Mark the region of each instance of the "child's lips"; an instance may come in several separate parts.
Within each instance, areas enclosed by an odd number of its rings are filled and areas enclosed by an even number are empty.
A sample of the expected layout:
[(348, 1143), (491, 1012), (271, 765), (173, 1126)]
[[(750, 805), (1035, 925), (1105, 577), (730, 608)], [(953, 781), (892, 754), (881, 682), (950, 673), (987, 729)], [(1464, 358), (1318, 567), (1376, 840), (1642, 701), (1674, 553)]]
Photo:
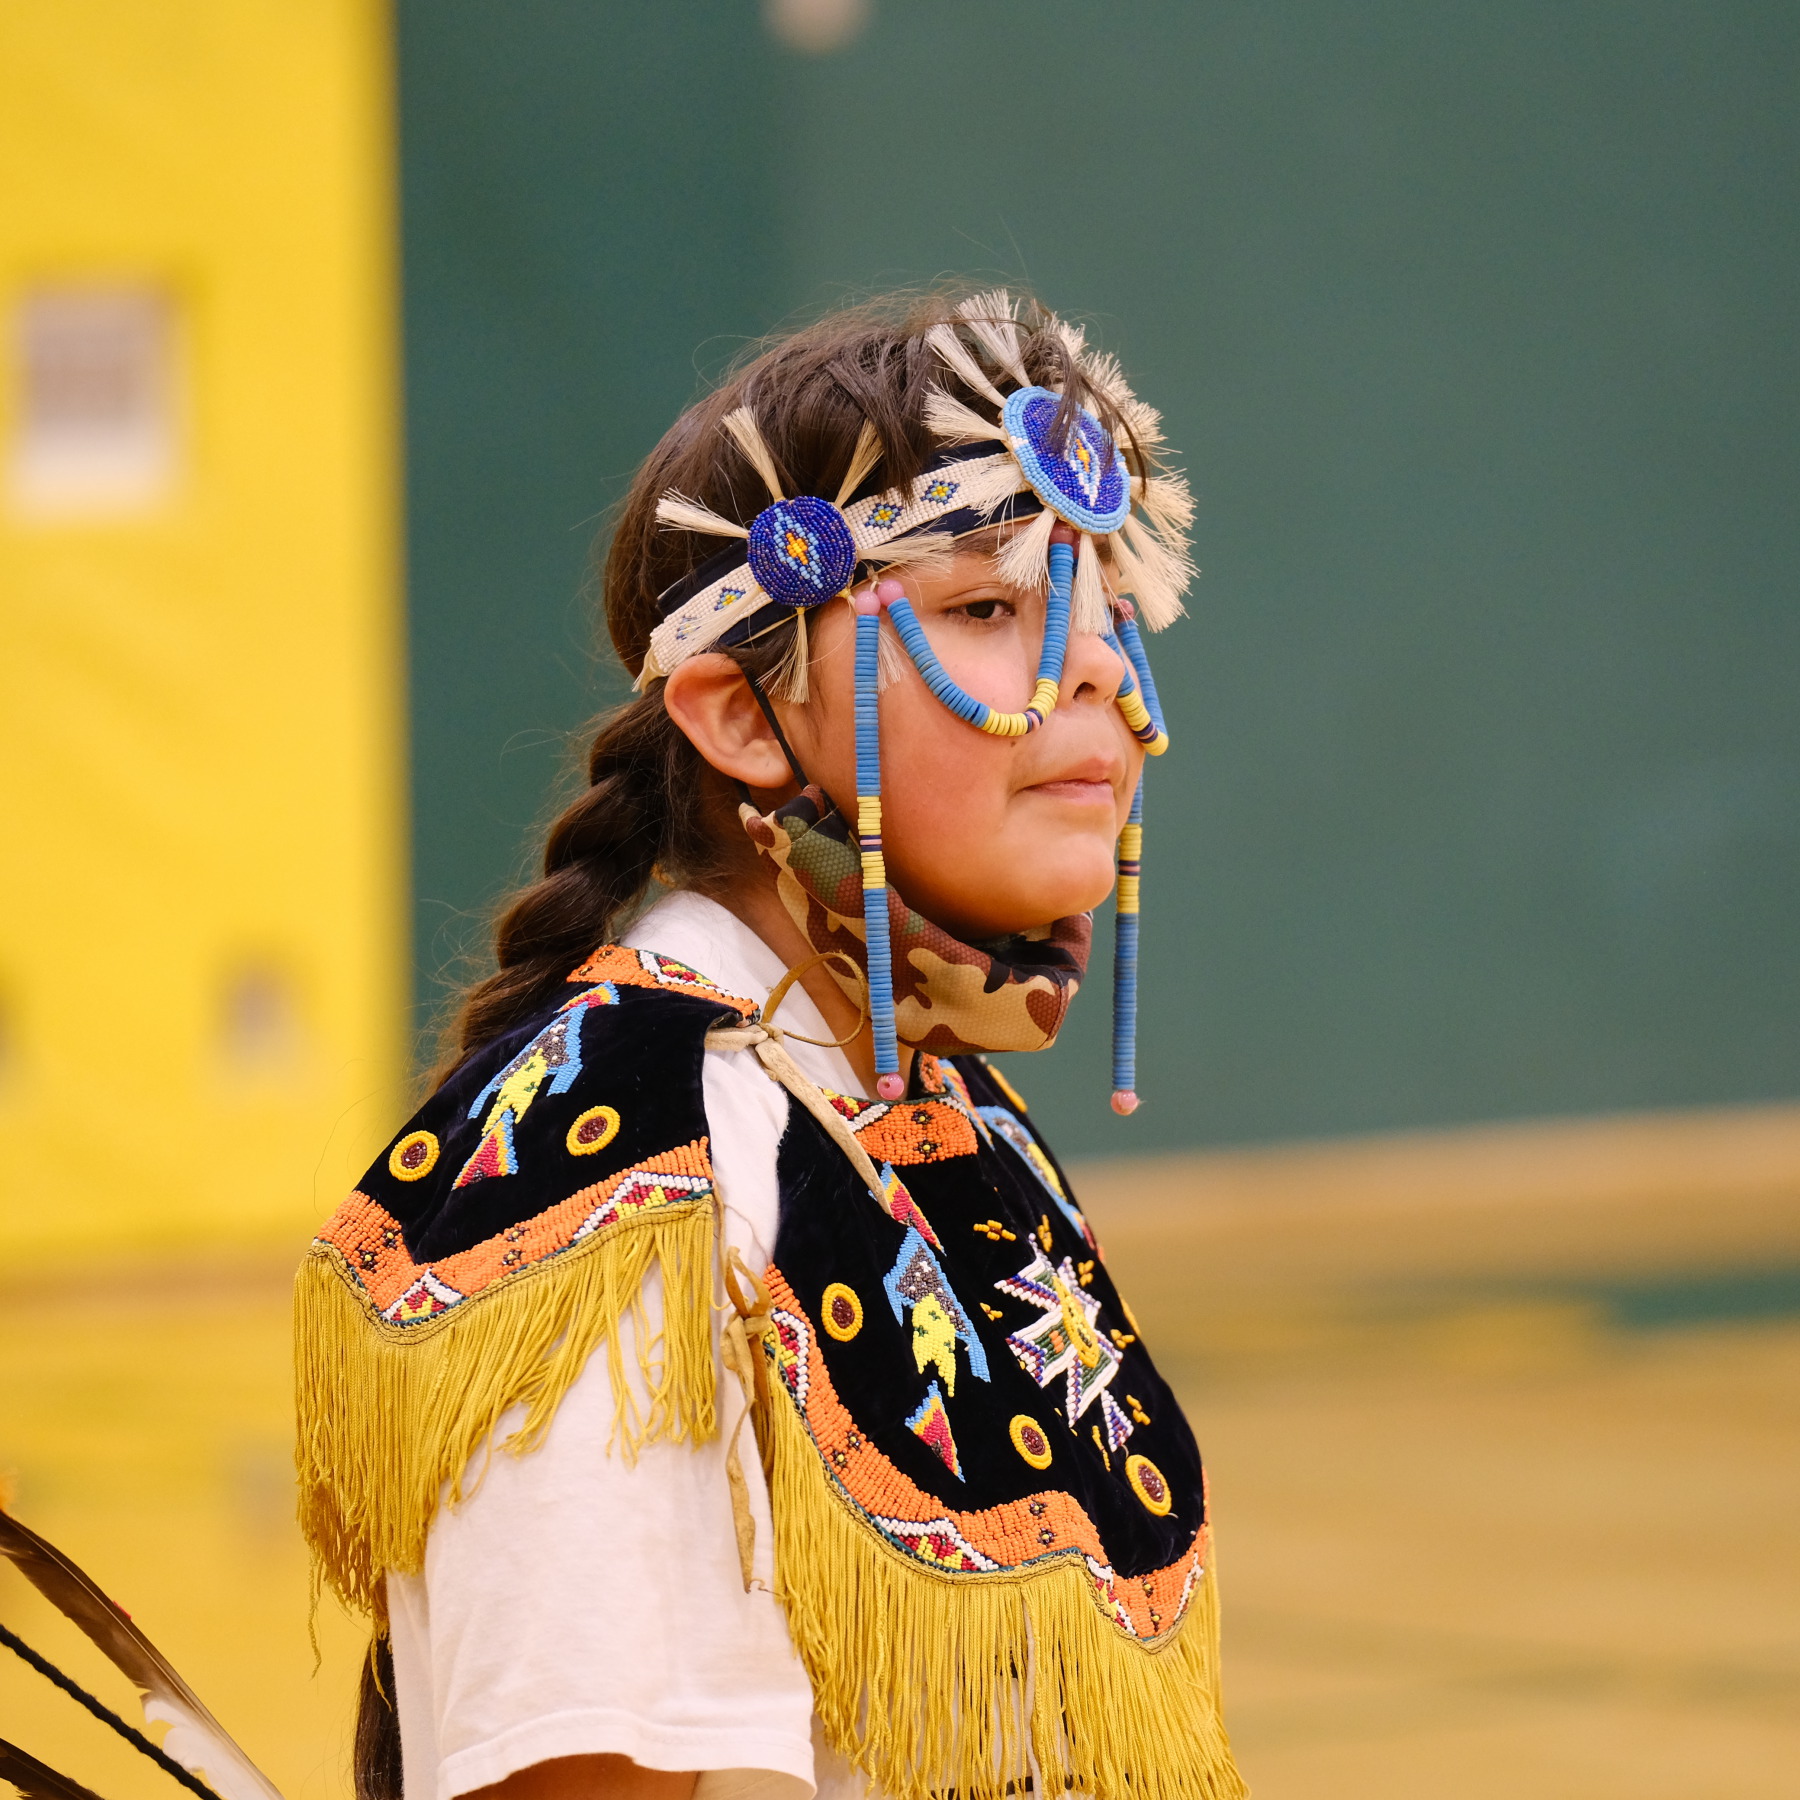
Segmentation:
[(1029, 791), (1082, 804), (1103, 805), (1110, 809), (1115, 803), (1114, 789), (1108, 780), (1089, 778), (1064, 778), (1034, 785)]

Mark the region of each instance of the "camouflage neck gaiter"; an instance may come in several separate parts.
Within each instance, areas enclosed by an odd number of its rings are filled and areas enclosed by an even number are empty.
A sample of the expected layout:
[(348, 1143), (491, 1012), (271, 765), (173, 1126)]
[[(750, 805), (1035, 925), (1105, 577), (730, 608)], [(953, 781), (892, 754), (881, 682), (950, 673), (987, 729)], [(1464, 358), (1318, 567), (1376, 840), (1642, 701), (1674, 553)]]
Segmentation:
[[(938, 1054), (1041, 1050), (1053, 1044), (1086, 970), (1093, 922), (1087, 913), (1066, 917), (1040, 930), (977, 945), (962, 942), (913, 910), (889, 887), (894, 996), (899, 1041), (916, 1050)], [(866, 969), (860, 858), (847, 823), (817, 785), (807, 785), (798, 796), (764, 815), (745, 803), (739, 811), (749, 837), (776, 865), (780, 900), (815, 951), (840, 951)], [(861, 1002), (862, 988), (838, 967), (826, 964), (849, 997)]]

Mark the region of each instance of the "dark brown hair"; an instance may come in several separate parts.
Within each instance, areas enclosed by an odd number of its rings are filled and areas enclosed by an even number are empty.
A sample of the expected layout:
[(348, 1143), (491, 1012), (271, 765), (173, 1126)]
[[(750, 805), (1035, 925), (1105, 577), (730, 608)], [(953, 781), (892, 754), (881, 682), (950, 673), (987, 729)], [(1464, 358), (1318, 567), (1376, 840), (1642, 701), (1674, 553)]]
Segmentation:
[[(921, 421), (927, 392), (934, 385), (987, 415), (993, 408), (944, 366), (924, 336), (932, 326), (956, 318), (960, 293), (888, 296), (833, 315), (768, 345), (679, 417), (640, 468), (616, 516), (600, 573), (606, 623), (614, 651), (634, 677), (643, 663), (663, 595), (720, 550), (719, 540), (664, 526), (655, 518), (658, 499), (670, 488), (746, 525), (769, 501), (763, 481), (721, 424), (730, 412), (748, 404), (791, 492), (833, 496), (848, 469), (864, 421), (878, 433), (883, 456), (866, 485), (874, 491), (912, 482), (940, 447)], [(494, 925), (494, 971), (469, 988), (444, 1036), (438, 1082), (467, 1056), (539, 1012), (577, 964), (631, 921), (655, 881), (704, 890), (719, 877), (716, 797), (722, 783), (668, 716), (657, 684), (601, 720), (587, 757), (587, 787), (548, 827), (541, 877), (506, 900)], [(399, 1740), (390, 1659), (384, 1639), (371, 1654), (360, 1693), (354, 1765), (357, 1800), (400, 1800)], [(1119, 436), (1123, 422), (1085, 376), (1047, 311), (1030, 300), (1021, 308), (1022, 361), (1031, 379), (1064, 392), (1063, 425), (1087, 405)], [(761, 681), (773, 676), (793, 649), (794, 625), (787, 624), (727, 653)], [(965, 347), (990, 374), (1000, 373), (979, 342), (965, 333)]]

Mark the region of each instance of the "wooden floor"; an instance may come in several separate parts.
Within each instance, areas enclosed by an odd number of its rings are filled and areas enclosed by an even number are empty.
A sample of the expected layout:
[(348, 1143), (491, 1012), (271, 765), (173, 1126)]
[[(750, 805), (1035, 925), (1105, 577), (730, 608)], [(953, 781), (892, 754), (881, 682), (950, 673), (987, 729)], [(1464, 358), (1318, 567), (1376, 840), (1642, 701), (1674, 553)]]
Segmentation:
[[(1181, 1393), (1206, 1449), (1220, 1534), (1230, 1721), (1258, 1800), (1789, 1800), (1800, 1768), (1800, 1110), (1491, 1131), (1098, 1167), (1082, 1171), (1082, 1196), (1149, 1339)], [(305, 1568), (289, 1521), (285, 1272), (264, 1260), (13, 1279), (0, 1296), (0, 1469), (15, 1481), (17, 1510), (85, 1562), (180, 1665), (292, 1800), (336, 1800), (346, 1793), (346, 1729), (360, 1635), (328, 1605), (321, 1609), (319, 1672), (308, 1640)], [(168, 1800), (173, 1787), (1, 1652), (0, 1731), (114, 1800)], [(0, 1570), (0, 1618), (129, 1710), (130, 1694), (7, 1570)]]

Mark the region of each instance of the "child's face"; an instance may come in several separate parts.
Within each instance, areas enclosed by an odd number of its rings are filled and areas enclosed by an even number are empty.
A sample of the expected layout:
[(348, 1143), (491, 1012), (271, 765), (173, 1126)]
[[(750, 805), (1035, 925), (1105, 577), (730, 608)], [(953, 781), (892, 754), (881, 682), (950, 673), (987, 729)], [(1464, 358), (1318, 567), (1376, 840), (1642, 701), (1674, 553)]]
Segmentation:
[[(930, 692), (903, 651), (904, 675), (880, 694), (884, 847), (890, 882), (914, 909), (961, 937), (980, 939), (1030, 929), (1101, 904), (1113, 886), (1116, 839), (1128, 813), (1144, 754), (1114, 704), (1123, 668), (1120, 657), (1095, 635), (1071, 635), (1058, 707), (1038, 730), (1020, 739), (992, 737), (956, 719)], [(899, 576), (939, 659), (962, 689), (999, 710), (1020, 711), (1031, 696), (1042, 640), (1045, 599), (1001, 583), (991, 553), (967, 549), (939, 573)], [(854, 615), (847, 603), (833, 602), (812, 617), (811, 699), (803, 706), (780, 706), (782, 722), (802, 766), (852, 822), (856, 815), (854, 723)]]

